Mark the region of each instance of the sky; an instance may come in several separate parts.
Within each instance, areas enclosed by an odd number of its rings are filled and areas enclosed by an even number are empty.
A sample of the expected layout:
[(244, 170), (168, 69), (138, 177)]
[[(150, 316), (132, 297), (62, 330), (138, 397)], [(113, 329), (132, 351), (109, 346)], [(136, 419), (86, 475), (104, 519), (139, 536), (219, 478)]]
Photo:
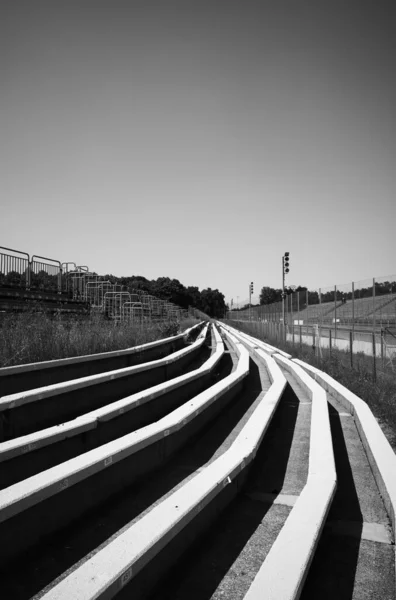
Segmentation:
[(256, 298), (262, 286), (282, 286), (282, 254), (290, 251), (290, 270), (285, 285), (304, 285), (311, 289), (396, 273), (396, 142), (395, 15), (390, 1), (339, 0), (259, 0), (2, 0), (0, 7), (0, 245), (29, 253), (84, 265), (100, 274), (142, 275), (152, 280), (162, 276), (179, 279), (183, 285), (219, 289), (229, 302), (246, 299), (251, 280)]

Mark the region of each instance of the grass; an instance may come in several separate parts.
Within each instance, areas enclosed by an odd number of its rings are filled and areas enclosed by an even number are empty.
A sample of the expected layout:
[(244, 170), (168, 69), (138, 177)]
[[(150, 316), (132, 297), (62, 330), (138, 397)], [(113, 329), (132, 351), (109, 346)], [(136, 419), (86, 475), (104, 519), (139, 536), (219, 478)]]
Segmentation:
[(133, 324), (125, 323), (116, 323), (107, 319), (102, 314), (92, 314), (88, 316), (73, 316), (58, 314), (54, 316), (42, 311), (32, 311), (22, 314), (3, 315), (0, 325), (0, 367), (4, 367), (83, 355), (119, 350), (172, 336), (185, 330), (198, 322), (196, 318), (190, 318), (180, 321), (167, 321), (156, 323)]
[(366, 402), (372, 411), (392, 447), (396, 453), (396, 373), (389, 368), (383, 367), (380, 360), (376, 361), (375, 378), (374, 373), (373, 358), (360, 353), (353, 355), (353, 366), (351, 366), (349, 352), (332, 348), (331, 354), (328, 349), (319, 350), (309, 345), (282, 341), (282, 340), (260, 335), (259, 329), (252, 324), (232, 321), (227, 322), (232, 326), (236, 326), (241, 330), (251, 334), (291, 354), (294, 358), (298, 358), (320, 369), (328, 374)]

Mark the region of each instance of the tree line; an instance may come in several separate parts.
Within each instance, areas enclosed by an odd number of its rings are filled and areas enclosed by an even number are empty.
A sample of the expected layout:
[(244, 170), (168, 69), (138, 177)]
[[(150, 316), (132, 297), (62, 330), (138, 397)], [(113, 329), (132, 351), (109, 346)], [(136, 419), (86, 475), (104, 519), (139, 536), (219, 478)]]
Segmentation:
[(166, 277), (160, 277), (156, 279), (149, 280), (143, 276), (117, 277), (108, 274), (103, 277), (113, 283), (117, 283), (131, 289), (143, 291), (160, 299), (168, 301), (186, 309), (190, 306), (197, 308), (211, 317), (219, 318), (224, 316), (226, 308), (224, 295), (217, 289), (207, 288), (200, 291), (198, 287), (194, 286), (190, 286), (186, 287), (177, 279)]
[[(197, 308), (211, 317), (224, 317), (226, 307), (224, 295), (217, 289), (206, 288), (200, 291), (198, 287), (192, 286), (186, 287), (177, 279), (172, 279), (168, 277), (160, 277), (154, 280), (149, 280), (143, 276), (118, 277), (111, 274), (105, 274), (102, 279), (113, 284), (118, 284), (130, 290), (136, 290), (145, 292), (162, 300), (168, 301), (186, 309), (190, 306)], [(58, 276), (49, 274), (43, 270), (36, 273), (31, 272), (30, 283), (32, 289), (49, 290), (56, 291), (58, 284)], [(9, 271), (6, 275), (0, 271), (0, 286), (9, 287), (25, 287), (26, 279), (26, 273), (20, 273), (16, 271)]]
[[(308, 300), (308, 304), (310, 305), (328, 302), (344, 302), (352, 300), (352, 289), (346, 292), (339, 290), (330, 290), (321, 293), (321, 297), (319, 297), (319, 292), (315, 290), (311, 291), (307, 287), (301, 286), (285, 287), (285, 294), (288, 295), (296, 293), (300, 293), (301, 307)], [(278, 288), (277, 289), (265, 286), (261, 289), (260, 296), (260, 305), (267, 305), (282, 301), (282, 289)], [(383, 282), (375, 282), (374, 289), (375, 296), (379, 296), (389, 294), (396, 293), (396, 281), (387, 281)], [(354, 294), (355, 299), (364, 298), (368, 298), (373, 296), (373, 286), (366, 286), (368, 287), (355, 289)]]

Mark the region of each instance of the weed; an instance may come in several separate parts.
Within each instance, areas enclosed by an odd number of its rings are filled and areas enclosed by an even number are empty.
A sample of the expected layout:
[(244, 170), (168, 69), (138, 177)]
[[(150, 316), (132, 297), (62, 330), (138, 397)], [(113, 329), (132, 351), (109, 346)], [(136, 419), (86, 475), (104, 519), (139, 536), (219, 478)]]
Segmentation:
[(190, 318), (180, 321), (152, 323), (118, 323), (108, 320), (101, 314), (92, 314), (88, 316), (71, 316), (58, 313), (54, 315), (41, 311), (34, 310), (23, 314), (4, 315), (0, 324), (0, 367), (5, 367), (23, 364), (124, 349), (175, 335), (199, 321)]

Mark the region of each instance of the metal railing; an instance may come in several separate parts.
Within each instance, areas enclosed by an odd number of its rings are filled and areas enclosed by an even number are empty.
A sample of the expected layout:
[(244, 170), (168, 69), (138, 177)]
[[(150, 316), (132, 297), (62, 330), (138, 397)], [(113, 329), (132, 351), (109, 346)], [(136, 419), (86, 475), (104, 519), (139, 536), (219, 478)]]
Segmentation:
[(150, 321), (178, 319), (187, 312), (172, 303), (157, 298), (140, 290), (135, 290), (107, 280), (103, 277), (89, 271), (88, 266), (84, 265), (79, 266), (74, 262), (64, 262), (36, 255), (31, 256), (27, 253), (0, 246), (0, 287), (5, 289), (16, 288), (28, 291), (34, 291), (53, 292), (66, 295), (70, 299), (87, 303), (95, 310), (102, 312), (116, 321), (130, 320)]
[(388, 364), (392, 369), (396, 363), (396, 339), (392, 336), (396, 329), (396, 276), (392, 275), (358, 282), (313, 290), (296, 291), (284, 297), (284, 321), (282, 302), (250, 307), (243, 310), (234, 310), (227, 313), (228, 320), (245, 324), (249, 323), (259, 328), (261, 334), (272, 338), (310, 346), (318, 351), (335, 348), (349, 352), (353, 363), (353, 355), (360, 352), (373, 357), (381, 358), (381, 364)]
[(317, 325), (334, 329), (370, 330), (375, 332), (385, 327), (396, 325), (396, 275), (383, 277), (324, 288), (310, 290), (294, 291), (286, 295), (283, 301), (228, 312), (228, 318), (240, 320), (256, 320), (283, 323), (283, 304), (285, 309), (285, 325), (293, 326), (308, 325)]
[(0, 247), (0, 285), (6, 287), (28, 288), (30, 279), (30, 259), (29, 254), (4, 247)]
[(62, 289), (62, 267), (60, 261), (55, 260), (44, 257), (34, 255), (31, 259), (30, 264), (30, 289), (36, 289), (61, 293)]

